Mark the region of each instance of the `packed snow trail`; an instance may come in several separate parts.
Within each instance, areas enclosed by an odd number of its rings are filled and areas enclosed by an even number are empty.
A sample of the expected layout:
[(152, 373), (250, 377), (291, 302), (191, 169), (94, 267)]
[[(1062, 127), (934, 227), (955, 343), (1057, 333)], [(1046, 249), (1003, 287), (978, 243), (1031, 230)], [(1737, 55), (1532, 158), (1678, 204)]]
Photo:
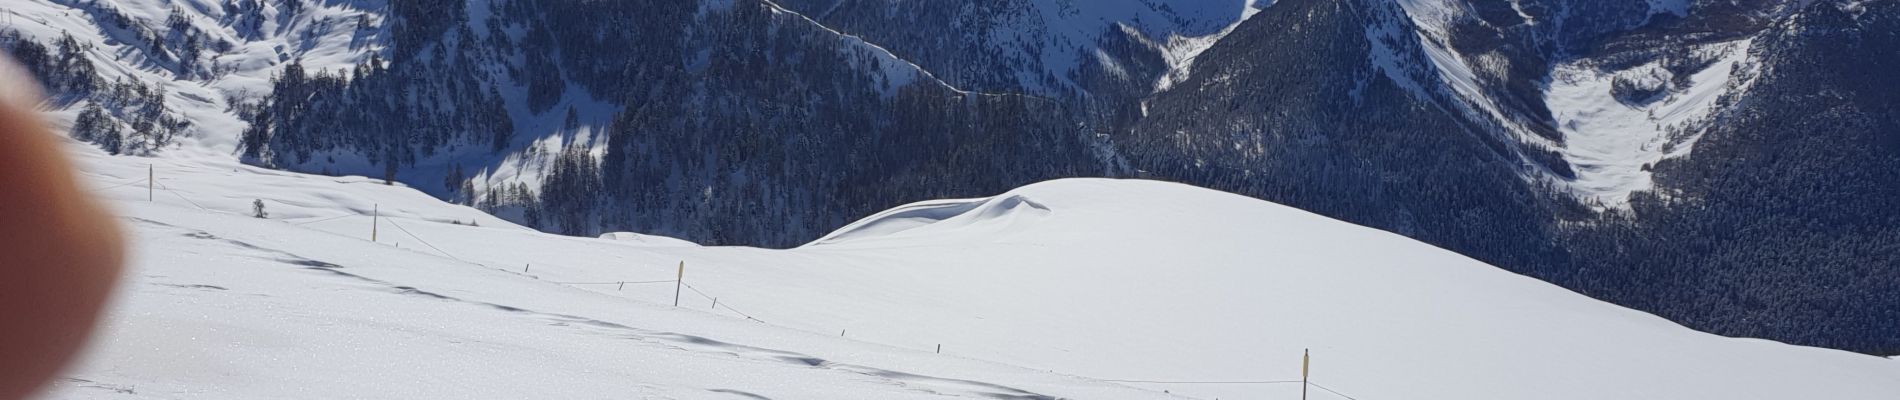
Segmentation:
[[(209, 160), (107, 157), (82, 149), (83, 168), (138, 233), (132, 278), (92, 356), (54, 393), (54, 398), (135, 397), (254, 398), (307, 393), (315, 397), (424, 398), (600, 397), (765, 398), (1048, 397), (1092, 399), (1165, 398), (1163, 391), (1200, 398), (1297, 398), (1299, 384), (1181, 384), (1133, 382), (1263, 382), (1299, 379), (1301, 351), (1312, 349), (1314, 382), (1357, 399), (1886, 399), (1900, 393), (1900, 362), (1866, 355), (1698, 333), (1648, 314), (1613, 306), (1401, 237), (1242, 196), (1160, 182), (1081, 179), (1034, 184), (993, 198), (923, 202), (872, 216), (800, 249), (774, 250), (555, 236), (528, 230), (402, 187), (365, 179), (298, 175)], [(156, 163), (159, 180), (181, 195), (147, 203), (142, 180), (148, 163)], [(369, 237), (374, 208), (386, 219), (375, 245)], [(264, 199), (271, 220), (247, 216), (256, 199)], [(686, 264), (679, 309), (670, 282)]]

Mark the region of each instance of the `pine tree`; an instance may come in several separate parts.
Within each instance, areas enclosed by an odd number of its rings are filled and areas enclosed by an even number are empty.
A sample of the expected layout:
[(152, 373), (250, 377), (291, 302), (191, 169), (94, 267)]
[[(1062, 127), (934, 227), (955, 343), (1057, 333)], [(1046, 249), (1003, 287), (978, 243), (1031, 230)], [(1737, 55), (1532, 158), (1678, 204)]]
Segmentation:
[(458, 192), (464, 186), (465, 180), (464, 171), (462, 165), (458, 163), (453, 166), (445, 177), (444, 188), (452, 193)]

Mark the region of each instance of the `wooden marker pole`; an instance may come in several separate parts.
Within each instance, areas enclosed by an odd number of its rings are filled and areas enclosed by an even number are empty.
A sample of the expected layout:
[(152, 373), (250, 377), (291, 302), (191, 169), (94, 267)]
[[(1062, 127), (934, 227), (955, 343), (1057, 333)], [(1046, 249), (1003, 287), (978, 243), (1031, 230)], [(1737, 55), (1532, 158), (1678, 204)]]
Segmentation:
[(373, 205), (372, 242), (377, 242), (380, 215), (379, 204)]
[(683, 284), (683, 279), (684, 261), (681, 261), (679, 265), (676, 277), (676, 294), (674, 304), (676, 308), (679, 304), (680, 295)]
[(148, 202), (155, 202), (155, 166), (148, 163)]
[(1306, 349), (1303, 354), (1302, 367), (1302, 395), (1301, 399), (1304, 400), (1307, 398), (1307, 386), (1309, 386), (1308, 379), (1310, 368), (1310, 349)]

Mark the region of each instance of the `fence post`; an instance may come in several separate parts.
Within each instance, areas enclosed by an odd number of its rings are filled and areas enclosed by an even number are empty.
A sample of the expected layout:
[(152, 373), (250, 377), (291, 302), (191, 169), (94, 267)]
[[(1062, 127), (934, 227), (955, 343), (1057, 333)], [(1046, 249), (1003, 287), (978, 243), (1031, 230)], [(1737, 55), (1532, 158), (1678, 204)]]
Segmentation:
[(620, 281), (617, 290), (618, 291), (624, 290), (624, 286), (626, 282), (622, 281)]
[(683, 279), (684, 261), (681, 261), (679, 265), (676, 277), (676, 294), (674, 304), (676, 308), (679, 304), (680, 295), (683, 284)]
[(713, 301), (711, 309), (716, 310), (718, 305), (718, 299), (716, 296), (713, 300)]
[(530, 269), (531, 267), (531, 263), (525, 263), (523, 273), (527, 273)]
[(155, 202), (155, 165), (151, 164), (148, 164), (148, 202)]
[(942, 344), (938, 344), (936, 348), (936, 352), (937, 354), (941, 354)]
[(377, 240), (380, 216), (380, 211), (379, 204), (373, 205), (373, 212), (372, 235), (372, 242), (376, 242)]

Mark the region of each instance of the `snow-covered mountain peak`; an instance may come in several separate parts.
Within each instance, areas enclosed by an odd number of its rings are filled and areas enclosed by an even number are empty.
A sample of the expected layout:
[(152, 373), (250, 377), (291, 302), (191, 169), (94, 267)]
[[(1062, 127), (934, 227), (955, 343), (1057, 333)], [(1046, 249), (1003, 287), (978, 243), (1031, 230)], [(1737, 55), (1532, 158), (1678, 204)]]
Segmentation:
[[(1054, 34), (1041, 51), (1043, 64), (1058, 72), (1075, 71), (1082, 57), (1094, 57), (1096, 62), (1112, 67), (1117, 63), (1100, 48), (1107, 43), (1102, 35), (1119, 31), (1136, 34), (1139, 39), (1159, 49), (1168, 63), (1167, 72), (1160, 77), (1156, 85), (1158, 90), (1164, 90), (1173, 80), (1185, 75), (1192, 64), (1193, 58), (1223, 37), (1236, 26), (1258, 11), (1256, 0), (1201, 0), (1166, 2), (1151, 0), (1127, 0), (1093, 1), (1080, 4), (1072, 0), (1036, 0), (1033, 4)], [(1117, 27), (1113, 31), (1103, 27)]]
[(1152, 38), (1164, 38), (1172, 36), (1197, 37), (1216, 33), (1240, 21), (1254, 6), (1254, 0), (1190, 0), (1186, 1), (1118, 0), (1084, 1), (1068, 0), (1034, 0), (1030, 2), (1052, 26), (1059, 26), (1077, 35), (1092, 35), (1100, 32), (1098, 26), (1106, 24), (1125, 24)]

